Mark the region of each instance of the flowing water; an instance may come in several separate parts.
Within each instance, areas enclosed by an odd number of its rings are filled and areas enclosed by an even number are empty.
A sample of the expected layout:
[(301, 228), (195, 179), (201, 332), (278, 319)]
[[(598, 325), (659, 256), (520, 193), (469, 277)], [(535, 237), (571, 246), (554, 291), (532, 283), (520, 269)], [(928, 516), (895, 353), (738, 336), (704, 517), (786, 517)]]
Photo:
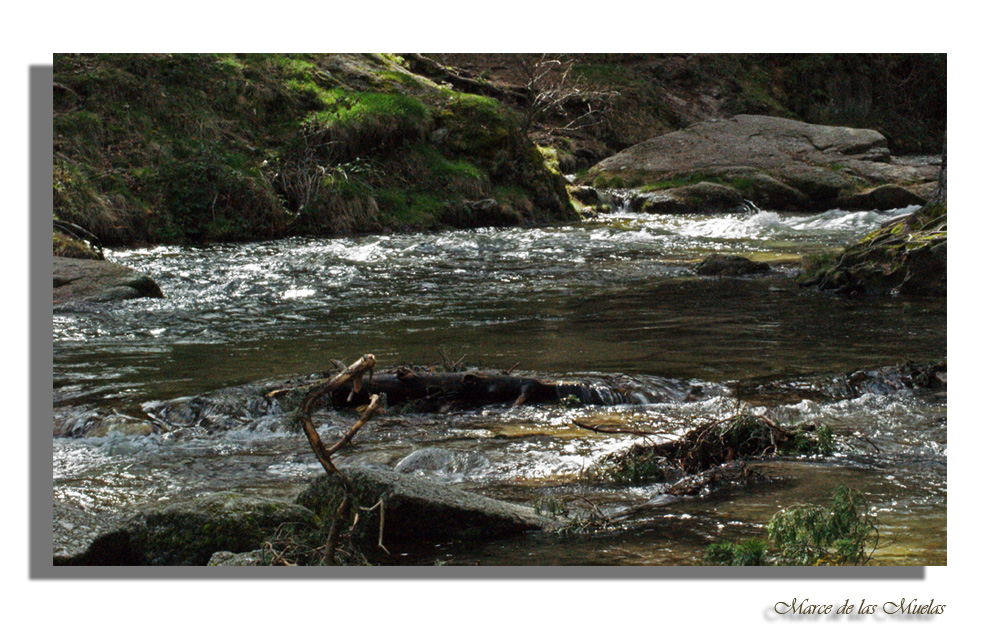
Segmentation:
[[(930, 364), (946, 356), (946, 302), (896, 298), (846, 299), (796, 286), (791, 259), (804, 253), (840, 248), (901, 213), (831, 211), (814, 216), (766, 212), (705, 216), (656, 216), (620, 211), (581, 223), (562, 226), (280, 241), (195, 248), (167, 247), (111, 252), (111, 259), (153, 276), (167, 297), (61, 308), (54, 312), (55, 413), (100, 407), (142, 417), (142, 403), (191, 395), (258, 380), (315, 372), (371, 351), (385, 366), (463, 358), (464, 364), (537, 373), (549, 378), (597, 380), (630, 387), (650, 403), (615, 407), (492, 407), (440, 415), (388, 413), (363, 430), (346, 456), (374, 464), (396, 465), (413, 453), (401, 468), (500, 498), (529, 502), (548, 496), (631, 515), (611, 530), (580, 537), (531, 536), (483, 545), (442, 545), (431, 550), (398, 551), (398, 563), (569, 564), (683, 564), (696, 562), (706, 542), (754, 533), (783, 505), (826, 500), (841, 483), (865, 491), (883, 525), (877, 563), (942, 564), (946, 562), (946, 398), (943, 392), (869, 390), (852, 396), (837, 392), (837, 382), (850, 371), (911, 361)], [(238, 487), (286, 497), (320, 469), (302, 435), (280, 431), (273, 417), (235, 430), (146, 436), (53, 439), (55, 500), (94, 511), (114, 511), (163, 498)], [(736, 409), (736, 389), (771, 390), (747, 400), (789, 424), (824, 423), (838, 436), (838, 451), (833, 457), (774, 461), (765, 465), (782, 482), (695, 499), (669, 500), (658, 486), (612, 487), (589, 483), (579, 474), (599, 457), (637, 441), (635, 436), (600, 434), (577, 428), (572, 419), (641, 427), (680, 435), (694, 419), (727, 415)], [(699, 277), (691, 269), (694, 262), (715, 251), (771, 261), (771, 273), (747, 278)], [(352, 417), (332, 415), (324, 420), (327, 439), (346, 428)]]

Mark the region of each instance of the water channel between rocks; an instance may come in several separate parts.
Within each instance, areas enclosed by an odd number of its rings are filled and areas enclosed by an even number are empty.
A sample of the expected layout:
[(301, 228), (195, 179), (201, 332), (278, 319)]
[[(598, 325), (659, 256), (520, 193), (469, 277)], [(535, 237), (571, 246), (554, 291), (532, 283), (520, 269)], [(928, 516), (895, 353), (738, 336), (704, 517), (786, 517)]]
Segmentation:
[[(398, 563), (561, 564), (685, 564), (697, 562), (706, 542), (760, 532), (775, 510), (794, 503), (825, 501), (839, 483), (865, 491), (884, 524), (879, 564), (946, 564), (946, 394), (874, 391), (847, 398), (824, 392), (837, 378), (860, 368), (939, 361), (946, 356), (946, 301), (891, 298), (843, 299), (797, 286), (789, 260), (804, 253), (837, 249), (900, 213), (830, 211), (816, 216), (766, 212), (705, 216), (658, 216), (619, 212), (567, 226), (279, 241), (194, 248), (167, 247), (111, 252), (110, 259), (151, 275), (167, 297), (54, 310), (54, 403), (57, 413), (72, 407), (104, 407), (135, 415), (141, 403), (197, 394), (232, 385), (324, 370), (332, 357), (348, 362), (370, 351), (386, 366), (440, 362), (443, 354), (476, 366), (532, 372), (548, 378), (598, 380), (631, 387), (653, 402), (644, 405), (609, 407), (491, 407), (442, 415), (388, 413), (364, 429), (345, 456), (391, 466), (422, 447), (447, 450), (447, 462), (414, 472), (500, 498), (529, 502), (543, 496), (586, 501), (607, 510), (634, 509), (634, 516), (616, 529), (571, 539), (537, 535), (477, 546), (443, 545), (432, 550), (398, 551)], [(233, 488), (289, 496), (320, 468), (301, 434), (250, 428), (221, 433), (166, 437), (56, 438), (53, 443), (54, 499), (95, 513), (121, 510), (161, 498)], [(684, 421), (733, 412), (736, 383), (742, 388), (768, 386), (767, 406), (787, 423), (823, 423), (840, 438), (833, 457), (767, 462), (767, 468), (784, 482), (735, 493), (672, 501), (659, 499), (657, 486), (607, 487), (581, 481), (580, 472), (599, 456), (631, 444), (637, 437), (591, 433), (574, 426), (571, 419), (603, 420), (684, 432)], [(690, 269), (694, 262), (713, 251), (772, 261), (772, 272), (747, 278), (699, 277)], [(325, 424), (331, 435), (344, 429), (353, 418), (344, 415)]]

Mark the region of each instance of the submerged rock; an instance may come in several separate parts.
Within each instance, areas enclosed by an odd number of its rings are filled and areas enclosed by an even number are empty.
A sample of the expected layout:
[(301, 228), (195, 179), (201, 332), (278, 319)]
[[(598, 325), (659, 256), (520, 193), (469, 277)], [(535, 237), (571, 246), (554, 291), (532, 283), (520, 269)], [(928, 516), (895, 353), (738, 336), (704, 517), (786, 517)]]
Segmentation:
[(453, 476), (461, 476), (484, 468), (489, 465), (489, 459), (484, 455), (474, 451), (464, 452), (433, 447), (416, 450), (399, 461), (393, 469), (397, 472), (407, 474)]
[(743, 276), (766, 272), (770, 270), (769, 264), (754, 261), (744, 257), (732, 255), (711, 254), (696, 265), (693, 269), (697, 274), (705, 276)]
[(84, 302), (105, 302), (145, 297), (163, 298), (163, 294), (158, 285), (150, 277), (118, 264), (109, 261), (53, 256), (53, 305), (59, 305), (77, 301)]

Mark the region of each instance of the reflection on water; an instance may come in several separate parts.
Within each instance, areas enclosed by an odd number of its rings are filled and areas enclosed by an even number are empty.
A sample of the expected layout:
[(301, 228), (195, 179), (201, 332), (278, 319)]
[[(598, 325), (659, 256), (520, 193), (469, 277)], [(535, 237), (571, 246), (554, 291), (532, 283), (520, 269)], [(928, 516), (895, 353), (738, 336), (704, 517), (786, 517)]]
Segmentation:
[[(796, 286), (783, 262), (761, 278), (698, 278), (689, 267), (711, 251), (783, 260), (800, 253), (836, 249), (892, 218), (886, 213), (833, 211), (818, 215), (790, 216), (770, 212), (708, 216), (658, 216), (621, 212), (571, 226), (270, 242), (193, 248), (164, 247), (113, 252), (112, 259), (151, 274), (167, 298), (57, 309), (54, 316), (54, 404), (86, 404), (134, 410), (144, 401), (197, 394), (228, 385), (325, 369), (331, 358), (350, 360), (370, 351), (384, 364), (433, 363), (444, 353), (474, 365), (537, 371), (556, 378), (597, 377), (644, 390), (652, 404), (625, 408), (491, 408), (448, 415), (387, 415), (361, 432), (346, 458), (393, 467), (420, 449), (418, 473), (491, 495), (530, 503), (542, 492), (612, 510), (640, 506), (656, 498), (656, 487), (607, 488), (581, 482), (580, 473), (598, 457), (634, 442), (637, 437), (589, 433), (572, 425), (572, 418), (611, 420), (679, 436), (693, 419), (734, 411), (734, 382), (777, 381), (789, 389), (865, 367), (940, 360), (946, 352), (945, 301), (886, 299), (845, 300)], [(944, 395), (865, 395), (851, 399), (777, 395), (767, 404), (782, 422), (827, 424), (840, 439), (837, 456), (824, 461), (770, 463), (782, 482), (738, 495), (651, 504), (621, 528), (584, 538), (558, 541), (543, 535), (471, 548), (444, 545), (430, 551), (400, 551), (400, 563), (691, 564), (706, 542), (740, 534), (760, 535), (762, 525), (782, 505), (824, 500), (843, 481), (867, 492), (886, 526), (882, 562), (934, 564), (946, 562), (946, 407)], [(55, 499), (95, 510), (113, 510), (162, 498), (238, 487), (288, 497), (321, 468), (299, 436), (266, 429), (168, 439), (159, 436), (59, 439), (54, 442)], [(322, 424), (326, 434), (342, 433), (353, 419), (331, 413)], [(703, 390), (697, 400), (683, 398), (691, 385)]]
[(888, 299), (849, 301), (797, 287), (781, 267), (772, 275), (750, 279), (697, 278), (689, 268), (692, 261), (713, 250), (765, 256), (779, 242), (781, 254), (836, 248), (890, 218), (885, 214), (836, 212), (795, 218), (764, 211), (751, 216), (677, 217), (620, 214), (577, 225), (536, 229), (486, 230), (322, 240), (293, 240), (191, 249), (167, 247), (116, 252), (113, 259), (151, 274), (160, 284), (167, 298), (61, 310), (55, 314), (55, 383), (61, 397), (81, 400), (162, 398), (205, 391), (218, 386), (325, 367), (331, 358), (351, 359), (370, 351), (385, 363), (430, 362), (440, 358), (440, 349), (485, 365), (563, 372), (584, 370), (695, 377), (716, 380), (813, 372), (834, 372), (910, 359), (938, 359), (944, 352), (945, 303)]

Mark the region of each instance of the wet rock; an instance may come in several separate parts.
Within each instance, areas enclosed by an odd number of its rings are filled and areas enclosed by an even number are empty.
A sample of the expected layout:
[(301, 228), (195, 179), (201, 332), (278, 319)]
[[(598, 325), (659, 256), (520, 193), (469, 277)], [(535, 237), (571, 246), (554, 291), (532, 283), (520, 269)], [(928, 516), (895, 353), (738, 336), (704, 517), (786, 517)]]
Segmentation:
[[(561, 520), (540, 515), (532, 508), (489, 498), (390, 470), (370, 467), (351, 466), (341, 468), (353, 487), (356, 508), (368, 508), (380, 504), (380, 509), (357, 511), (354, 539), (356, 544), (373, 548), (378, 544), (380, 529), (385, 545), (423, 541), (443, 542), (457, 540), (501, 538), (534, 530), (554, 529), (563, 524)], [(334, 506), (339, 505), (343, 491), (325, 475), (316, 477), (295, 501), (322, 516), (324, 529), (329, 526)], [(379, 524), (384, 513), (384, 525)]]
[(637, 196), (635, 203), (643, 212), (661, 214), (716, 213), (737, 211), (742, 208), (744, 197), (734, 188), (710, 182), (701, 182), (693, 185), (651, 192)]
[(53, 541), (53, 560), (56, 565), (70, 564), (85, 559), (91, 544), (104, 533), (121, 530), (126, 519), (124, 515), (105, 512), (96, 512), (84, 509), (79, 506), (54, 500), (52, 525)]
[(148, 436), (157, 432), (157, 428), (150, 421), (117, 414), (112, 414), (103, 418), (99, 424), (86, 435), (91, 437), (118, 436)]
[(128, 519), (121, 525), (105, 531), (91, 541), (84, 551), (69, 549), (55, 555), (58, 563), (76, 565), (206, 565), (216, 551), (243, 553), (258, 549), (273, 537), (280, 528), (294, 528), (315, 529), (318, 521), (314, 513), (300, 505), (280, 500), (246, 496), (232, 492), (211, 494), (194, 499), (177, 501), (144, 509)]
[(770, 265), (739, 256), (731, 255), (711, 254), (696, 265), (693, 269), (697, 274), (705, 276), (744, 276), (766, 272), (770, 270)]
[[(281, 387), (282, 382), (266, 380), (239, 386), (224, 388), (197, 396), (181, 397), (164, 401), (151, 401), (143, 404), (142, 410), (154, 418), (164, 431), (172, 431), (180, 428), (199, 427), (210, 433), (229, 430), (264, 431), (277, 431), (283, 427), (282, 418), (285, 411), (281, 401), (288, 401), (288, 395), (276, 398), (268, 396), (268, 392)], [(300, 400), (297, 395), (294, 400)], [(288, 409), (293, 409), (289, 403)]]
[(571, 185), (567, 187), (569, 195), (585, 206), (596, 207), (602, 205), (602, 198), (600, 193), (596, 188), (588, 186), (583, 186)]
[(889, 210), (902, 208), (915, 205), (925, 205), (926, 199), (905, 188), (895, 185), (882, 185), (866, 191), (842, 197), (837, 202), (837, 208), (848, 210)]
[(810, 207), (810, 198), (801, 191), (772, 176), (762, 172), (750, 171), (743, 173), (732, 171), (729, 176), (739, 187), (741, 195), (759, 208), (774, 211), (807, 211)]
[(839, 395), (848, 398), (854, 398), (867, 394), (885, 395), (924, 389), (931, 390), (947, 388), (947, 362), (943, 361), (938, 363), (920, 364), (910, 362), (868, 370), (858, 370), (835, 382), (834, 389)]
[(162, 298), (163, 294), (158, 285), (149, 277), (123, 266), (107, 261), (53, 256), (53, 305), (60, 305), (72, 302), (106, 302), (146, 297)]

